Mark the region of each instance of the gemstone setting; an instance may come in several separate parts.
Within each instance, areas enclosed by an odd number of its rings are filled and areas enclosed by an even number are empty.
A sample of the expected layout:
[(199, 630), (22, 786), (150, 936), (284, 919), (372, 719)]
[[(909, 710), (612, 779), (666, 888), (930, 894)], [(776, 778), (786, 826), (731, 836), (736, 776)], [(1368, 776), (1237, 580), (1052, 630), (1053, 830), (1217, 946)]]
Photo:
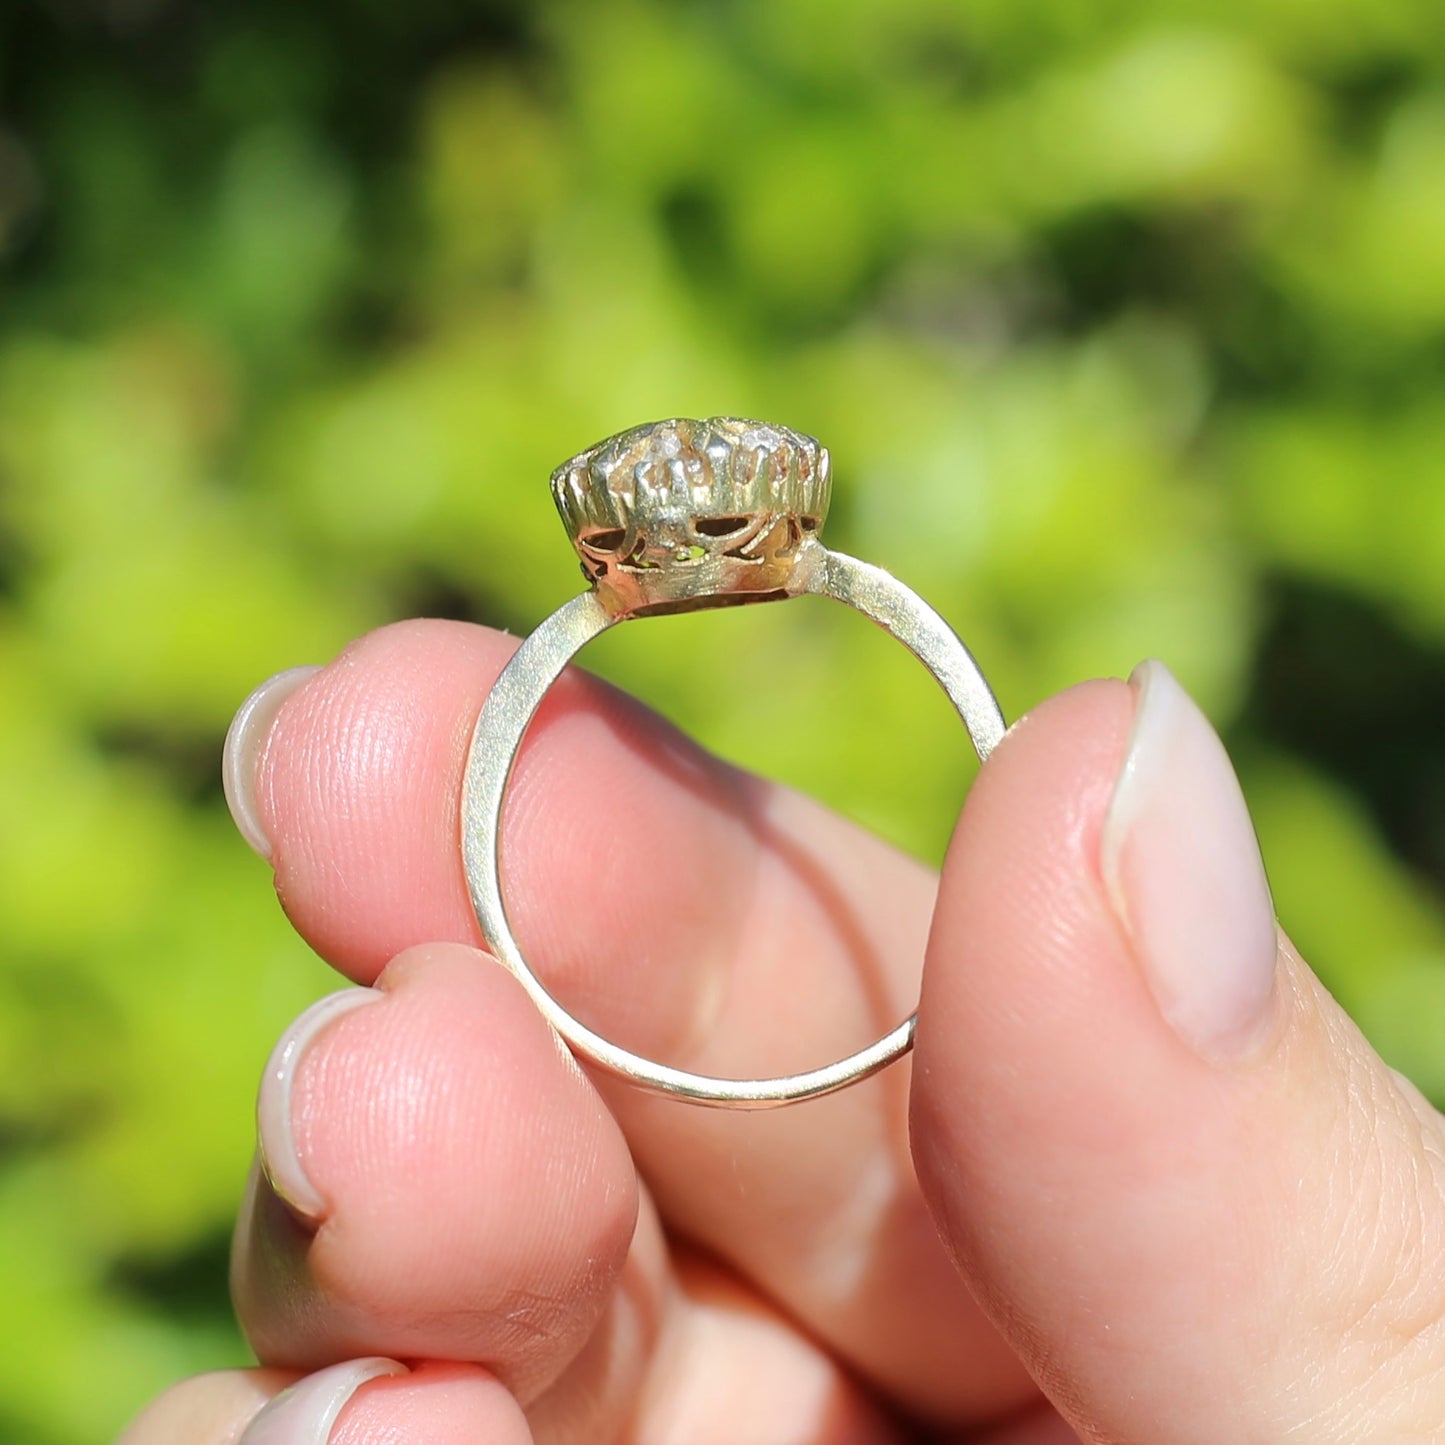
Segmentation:
[(719, 417), (702, 420), (675, 418), (632, 428), (598, 443), (555, 469), (551, 481), (553, 496), (587, 578), (608, 610), (622, 614), (690, 610), (794, 595), (825, 554), (818, 539), (830, 501), (831, 479), (828, 451), (813, 438), (784, 427), (741, 418)]

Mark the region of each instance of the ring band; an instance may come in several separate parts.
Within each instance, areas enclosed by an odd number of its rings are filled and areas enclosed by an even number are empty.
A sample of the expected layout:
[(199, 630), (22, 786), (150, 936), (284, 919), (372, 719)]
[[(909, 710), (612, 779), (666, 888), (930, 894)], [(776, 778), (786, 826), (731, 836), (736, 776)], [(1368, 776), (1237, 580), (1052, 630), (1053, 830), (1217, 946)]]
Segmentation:
[(870, 1045), (842, 1059), (809, 1071), (756, 1080), (715, 1077), (668, 1066), (622, 1048), (579, 1022), (547, 991), (525, 960), (511, 929), (500, 887), (500, 833), (504, 797), (524, 736), (545, 695), (577, 652), (611, 626), (637, 617), (813, 594), (846, 603), (884, 628), (911, 650), (934, 676), (960, 715), (982, 762), (1006, 729), (998, 704), (970, 652), (934, 609), (882, 569), (824, 547), (819, 537), (831, 487), (827, 452), (815, 440), (784, 428), (727, 417), (703, 421), (676, 419), (633, 429), (583, 452), (553, 473), (553, 491), (592, 588), (561, 606), (524, 641), (495, 682), (476, 722), (466, 767), (461, 804), (462, 857), (471, 897), (485, 940), (576, 1055), (632, 1083), (700, 1105), (758, 1110), (821, 1096), (867, 1077), (910, 1050), (916, 1014)]

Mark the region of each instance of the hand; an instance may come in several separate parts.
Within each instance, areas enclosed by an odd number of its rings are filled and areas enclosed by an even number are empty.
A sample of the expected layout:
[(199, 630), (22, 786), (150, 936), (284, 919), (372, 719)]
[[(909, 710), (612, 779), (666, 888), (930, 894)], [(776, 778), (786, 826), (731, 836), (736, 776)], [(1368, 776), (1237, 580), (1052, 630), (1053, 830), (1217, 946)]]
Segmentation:
[(481, 628), (414, 622), (369, 635), (326, 669), (262, 695), (233, 749), (240, 819), (271, 857), (283, 906), (308, 941), (363, 990), (311, 1010), (292, 1028), (261, 1093), (262, 1154), (238, 1229), (233, 1282), (241, 1320), (265, 1368), (190, 1380), (155, 1402), (124, 1438), (128, 1445), (278, 1441), (841, 1445), (902, 1441), (1347, 1442), (1439, 1439), (1445, 1431), (1445, 1136), (1439, 1115), (1381, 1063), (1275, 928), (1257, 850), (1224, 750), (1172, 677), (1153, 664), (1134, 682), (1088, 683), (1048, 702), (1012, 729), (974, 785), (939, 880), (801, 797), (721, 765), (605, 684), (572, 676), (551, 696), (514, 778), (506, 846), (507, 895), (521, 944), (559, 995), (620, 1043), (706, 1072), (782, 1072), (846, 1053), (908, 1011), (908, 964), (928, 949), (915, 1061), (844, 1094), (778, 1112), (740, 1115), (694, 1109), (585, 1074), (557, 1044), (513, 978), (481, 953), (459, 866), (454, 822), (469, 726), (512, 644)]

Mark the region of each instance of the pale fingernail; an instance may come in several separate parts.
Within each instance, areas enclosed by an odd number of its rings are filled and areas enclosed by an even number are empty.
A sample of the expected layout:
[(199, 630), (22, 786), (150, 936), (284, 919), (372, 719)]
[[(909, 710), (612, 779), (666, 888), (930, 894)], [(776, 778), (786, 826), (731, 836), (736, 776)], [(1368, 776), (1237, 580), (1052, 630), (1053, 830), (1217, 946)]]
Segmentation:
[(240, 1437), (238, 1445), (326, 1445), (334, 1425), (347, 1403), (361, 1386), (374, 1379), (408, 1374), (407, 1367), (394, 1360), (381, 1357), (371, 1357), (346, 1362), (328, 1367), (305, 1377), (275, 1396), (250, 1422)]
[(301, 1060), (320, 1034), (339, 1017), (357, 1008), (386, 998), (383, 991), (371, 988), (352, 988), (324, 997), (306, 1009), (285, 1032), (269, 1058), (259, 1088), (257, 1106), (257, 1132), (261, 1166), (275, 1193), (298, 1215), (313, 1222), (321, 1218), (327, 1203), (307, 1175), (298, 1152), (294, 1124), (294, 1084)]
[(1134, 944), (1159, 1010), (1175, 1032), (1199, 1054), (1216, 1061), (1243, 1061), (1264, 1040), (1271, 1020), (1276, 952), (1276, 918), (1259, 848), (1242, 791), (1221, 741), (1203, 714), (1164, 665), (1151, 660), (1140, 665), (1129, 680), (1139, 696), (1129, 748), (1106, 815), (1101, 842), (1101, 869), (1114, 907)]
[(230, 724), (223, 748), (222, 777), (225, 796), (238, 830), (251, 848), (265, 860), (272, 856), (272, 845), (264, 830), (256, 796), (257, 772), (269, 733), (282, 704), (321, 667), (316, 665), (302, 665), (280, 672), (259, 685), (244, 701)]

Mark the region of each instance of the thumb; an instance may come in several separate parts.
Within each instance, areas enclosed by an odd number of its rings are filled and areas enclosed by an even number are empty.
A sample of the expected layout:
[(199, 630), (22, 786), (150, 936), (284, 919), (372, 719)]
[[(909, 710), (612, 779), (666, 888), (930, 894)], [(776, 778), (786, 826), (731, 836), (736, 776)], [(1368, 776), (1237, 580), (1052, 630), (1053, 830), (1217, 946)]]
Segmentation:
[(915, 1157), (932, 1208), (960, 1269), (1060, 1410), (1087, 1440), (1159, 1444), (1445, 1439), (1445, 1128), (1417, 1092), (1391, 1074), (1277, 930), (1248, 812), (1221, 743), (1170, 673), (1151, 662), (1124, 684), (1091, 683), (1052, 700), (1011, 730), (975, 784), (946, 863), (919, 1013), (912, 1119)]

